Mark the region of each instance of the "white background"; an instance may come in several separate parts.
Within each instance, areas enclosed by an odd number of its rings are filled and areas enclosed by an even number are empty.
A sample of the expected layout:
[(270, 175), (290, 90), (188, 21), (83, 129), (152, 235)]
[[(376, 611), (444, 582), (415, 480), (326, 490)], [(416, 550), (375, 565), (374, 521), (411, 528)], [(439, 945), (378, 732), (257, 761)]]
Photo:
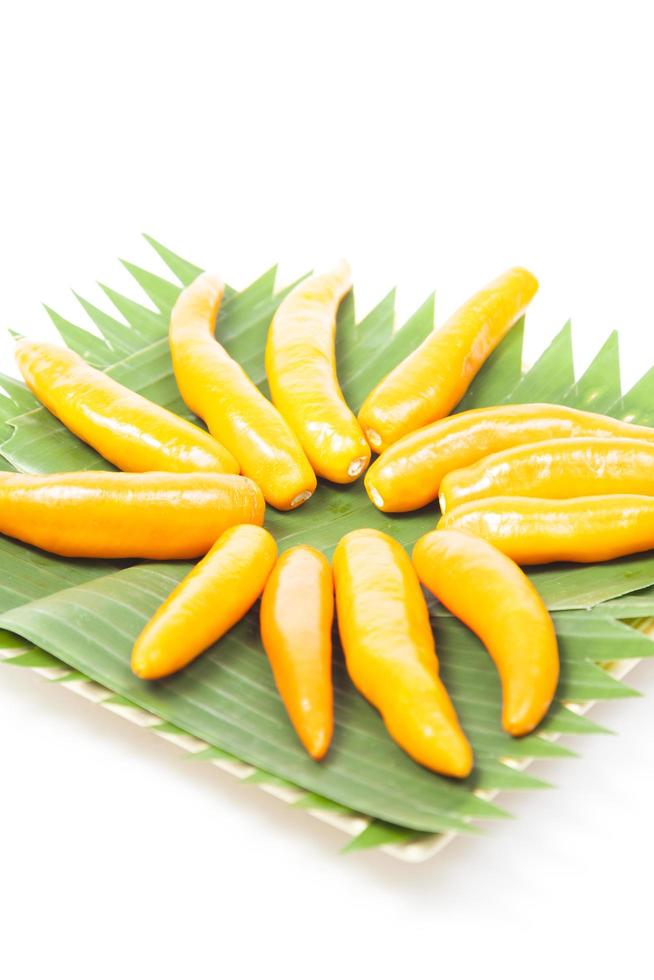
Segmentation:
[[(157, 267), (138, 235), (144, 229), (200, 265), (216, 267), (234, 285), (243, 285), (277, 259), (284, 279), (345, 253), (354, 267), (361, 312), (397, 282), (400, 311), (407, 314), (436, 286), (438, 321), (478, 286), (512, 263), (525, 264), (539, 276), (542, 288), (528, 317), (527, 355), (533, 359), (569, 316), (574, 320), (576, 367), (582, 369), (613, 327), (621, 331), (624, 377), (629, 384), (654, 361), (652, 294), (652, 56), (647, 3), (384, 3), (160, 3), (14, 3), (0, 25), (0, 324), (34, 335), (50, 332), (40, 300), (79, 320), (69, 286), (102, 303), (95, 279), (132, 289), (116, 255)], [(340, 858), (341, 835), (209, 767), (188, 763), (176, 749), (23, 670), (0, 668), (1, 824), (0, 845), (0, 973), (9, 980), (43, 977), (355, 977), (562, 975), (650, 977), (654, 726), (654, 668), (644, 664), (632, 678), (646, 698), (603, 705), (594, 716), (619, 734), (570, 742), (584, 757), (537, 767), (559, 789), (503, 798), (520, 819), (491, 826), (484, 840), (460, 840), (425, 866), (404, 866), (377, 852)], [(7, 367), (11, 346), (3, 337), (0, 356)]]

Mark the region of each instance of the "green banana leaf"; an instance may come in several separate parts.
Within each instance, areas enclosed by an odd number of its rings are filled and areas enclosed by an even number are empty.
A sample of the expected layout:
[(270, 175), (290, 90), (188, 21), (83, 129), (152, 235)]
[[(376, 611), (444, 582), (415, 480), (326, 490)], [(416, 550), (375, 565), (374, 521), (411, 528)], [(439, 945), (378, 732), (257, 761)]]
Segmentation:
[[(190, 566), (186, 563), (131, 563), (72, 561), (44, 554), (10, 539), (0, 539), (0, 626), (34, 644), (27, 651), (9, 652), (8, 662), (25, 666), (67, 664), (69, 677), (91, 678), (125, 700), (157, 715), (168, 727), (195, 735), (211, 746), (207, 753), (225, 753), (255, 766), (259, 777), (306, 790), (297, 805), (343, 809), (375, 818), (350, 849), (408, 840), (424, 833), (473, 832), (472, 820), (505, 815), (486, 796), (497, 789), (533, 789), (545, 784), (515, 767), (527, 759), (572, 754), (551, 740), (554, 734), (597, 732), (599, 728), (565, 704), (635, 694), (598, 665), (652, 655), (654, 645), (641, 633), (620, 621), (654, 614), (654, 557), (648, 554), (593, 566), (554, 566), (530, 571), (533, 580), (553, 612), (561, 649), (562, 673), (557, 698), (538, 733), (517, 741), (500, 730), (500, 687), (493, 665), (475, 637), (434, 602), (430, 604), (443, 675), (476, 753), (476, 768), (468, 780), (457, 784), (418, 767), (391, 742), (376, 712), (352, 689), (335, 643), (336, 726), (333, 746), (326, 761), (315, 764), (301, 749), (278, 698), (258, 636), (256, 610), (182, 674), (157, 683), (140, 682), (129, 670), (129, 648), (146, 620)], [(166, 335), (169, 312), (181, 287), (198, 275), (199, 268), (149, 239), (178, 281), (174, 283), (129, 263), (124, 264), (152, 302), (153, 309), (103, 287), (121, 320), (77, 297), (98, 331), (96, 335), (48, 310), (65, 343), (118, 380), (185, 417), (189, 417), (172, 376)], [(654, 376), (651, 372), (623, 398), (620, 391), (617, 337), (612, 335), (581, 379), (575, 380), (568, 324), (527, 374), (521, 370), (523, 322), (518, 323), (484, 367), (465, 397), (461, 409), (501, 402), (553, 401), (650, 423)], [(356, 410), (372, 385), (429, 333), (433, 326), (434, 300), (431, 296), (400, 330), (394, 331), (394, 295), (391, 291), (362, 321), (356, 321), (354, 296), (347, 297), (339, 313), (337, 359), (343, 390)], [(436, 522), (437, 510), (429, 508), (409, 515), (383, 515), (371, 506), (360, 481), (350, 488), (321, 484), (318, 494), (298, 511), (287, 515), (269, 510), (266, 522), (282, 549), (306, 541), (330, 555), (342, 534), (356, 527), (373, 526), (389, 532), (408, 547)], [(68, 432), (38, 404), (21, 383), (0, 377), (0, 450), (5, 468), (36, 472), (112, 467)], [(242, 292), (227, 289), (216, 334), (265, 392), (263, 353), (267, 326), (285, 291), (274, 293), (274, 268)]]

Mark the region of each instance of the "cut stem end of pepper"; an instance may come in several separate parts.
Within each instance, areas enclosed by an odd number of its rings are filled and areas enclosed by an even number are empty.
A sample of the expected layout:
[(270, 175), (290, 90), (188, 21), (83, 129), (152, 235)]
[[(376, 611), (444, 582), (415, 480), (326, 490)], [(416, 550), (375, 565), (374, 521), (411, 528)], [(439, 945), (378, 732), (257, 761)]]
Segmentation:
[(291, 501), (290, 505), (290, 509), (294, 509), (298, 507), (309, 499), (312, 495), (311, 491), (306, 490), (300, 493), (294, 497)]
[(382, 439), (379, 433), (374, 430), (370, 429), (366, 429), (365, 434), (368, 442), (372, 448), (378, 451), (382, 448)]
[(376, 507), (381, 510), (384, 505), (384, 499), (376, 488), (372, 486), (368, 486), (368, 491), (370, 498)]
[(349, 477), (357, 477), (362, 472), (366, 465), (367, 461), (367, 457), (363, 456), (355, 459), (350, 463), (347, 469), (347, 473)]

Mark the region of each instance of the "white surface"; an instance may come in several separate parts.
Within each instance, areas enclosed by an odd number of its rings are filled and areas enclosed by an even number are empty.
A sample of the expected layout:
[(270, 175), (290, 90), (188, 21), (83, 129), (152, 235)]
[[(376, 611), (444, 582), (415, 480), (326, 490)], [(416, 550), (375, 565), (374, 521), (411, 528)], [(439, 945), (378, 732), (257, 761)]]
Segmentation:
[[(531, 358), (571, 315), (579, 369), (614, 326), (621, 330), (625, 379), (631, 382), (654, 361), (651, 296), (652, 177), (650, 35), (645, 4), (332, 3), (15, 4), (0, 26), (1, 140), (0, 243), (1, 323), (35, 335), (49, 331), (39, 300), (78, 316), (68, 285), (97, 300), (95, 277), (131, 289), (114, 256), (151, 261), (137, 233), (145, 229), (199, 264), (214, 264), (237, 286), (280, 258), (284, 279), (342, 253), (353, 263), (361, 305), (369, 305), (396, 281), (404, 314), (436, 286), (439, 320), (476, 287), (513, 262), (536, 271), (542, 287), (529, 318), (527, 353)], [(491, 827), (484, 840), (460, 840), (426, 866), (402, 866), (377, 853), (338, 858), (339, 834), (208, 767), (184, 761), (177, 750), (26, 672), (0, 667), (0, 742), (3, 760), (0, 914), (0, 972), (12, 980), (44, 976), (103, 977), (379, 976), (546, 976), (562, 958), (592, 976), (649, 976), (650, 904), (640, 889), (654, 874), (651, 840), (654, 670), (644, 664), (632, 679), (649, 697), (601, 706), (593, 716), (620, 734), (570, 742), (584, 757), (536, 767), (558, 790), (503, 797), (520, 819)]]

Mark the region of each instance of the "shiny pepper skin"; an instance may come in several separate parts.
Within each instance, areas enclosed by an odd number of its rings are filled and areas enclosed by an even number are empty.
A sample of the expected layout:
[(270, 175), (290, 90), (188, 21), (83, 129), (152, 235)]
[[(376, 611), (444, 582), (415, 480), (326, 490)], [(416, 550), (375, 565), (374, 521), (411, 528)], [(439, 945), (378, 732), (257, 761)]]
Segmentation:
[(254, 482), (244, 477), (226, 474), (126, 473), (86, 471), (51, 475), (0, 473), (0, 532), (42, 549), (67, 557), (177, 559), (192, 558), (205, 554), (224, 531), (234, 524), (263, 524), (265, 505), (261, 492)]
[(239, 467), (233, 456), (207, 432), (118, 383), (105, 373), (92, 367), (71, 350), (51, 344), (22, 341), (16, 346), (16, 361), (29, 388), (47, 409), (51, 412), (73, 433), (121, 470), (131, 472), (212, 472), (239, 473)]
[(276, 559), (277, 547), (274, 538), (262, 527), (251, 525), (237, 525), (226, 530), (207, 554), (178, 585), (159, 608), (138, 637), (132, 651), (131, 664), (134, 673), (144, 679), (152, 680), (167, 676), (183, 668), (219, 639), (246, 614), (261, 593)]
[(456, 529), (479, 535), (494, 545), (520, 565), (539, 564), (561, 561), (582, 562), (600, 562), (654, 548), (654, 496), (616, 495), (571, 498), (561, 500), (517, 497), (489, 498), (464, 504), (446, 513), (439, 522), (438, 529)]
[(242, 473), (258, 483), (267, 502), (281, 510), (293, 509), (309, 499), (316, 487), (316, 477), (297, 438), (275, 407), (267, 400), (237, 363), (214, 337), (215, 322), (224, 292), (224, 285), (216, 276), (204, 273), (181, 292), (171, 314), (169, 336), (174, 372), (182, 397), (191, 410), (205, 421), (210, 432), (229, 450), (239, 463)]
[(487, 457), (474, 465), (448, 474), (442, 481), (439, 497), (440, 506), (443, 513), (469, 501), (491, 497), (512, 496), (550, 498), (567, 498), (620, 493), (654, 495), (654, 442), (629, 439), (586, 439), (556, 440), (514, 448)]
[(336, 317), (339, 304), (351, 287), (350, 268), (343, 260), (332, 272), (310, 277), (297, 285), (278, 307), (269, 330), (266, 352), (266, 369), (272, 400), (297, 436), (316, 474), (328, 480), (339, 483), (351, 483), (365, 470), (370, 458), (370, 449), (355, 416), (345, 402), (336, 373), (335, 344)]
[(338, 544), (333, 559), (338, 625), (348, 671), (355, 686), (380, 712), (391, 736), (414, 760), (441, 774), (463, 778), (470, 773), (473, 763), (472, 749), (461, 728), (453, 705), (439, 675), (435, 644), (426, 603), (409, 557), (397, 541), (377, 530), (363, 529), (350, 532)]
[(523, 312), (537, 291), (537, 279), (524, 269), (514, 268), (503, 274), (471, 298), (440, 328), (435, 331), (380, 382), (367, 397), (359, 413), (359, 421), (372, 449), (379, 453), (407, 434), (448, 415), (459, 402), (482, 365)]
[(308, 546), (302, 545), (290, 549), (282, 554), (266, 584), (261, 603), (260, 614), (261, 639), (271, 665), (276, 685), (297, 734), (308, 753), (316, 760), (322, 759), (328, 751), (333, 731), (332, 644), (332, 628), (334, 612), (334, 591), (331, 565), (323, 554)]
[(454, 530), (436, 530), (421, 537), (413, 549), (413, 563), (421, 582), (454, 615), (476, 634), (487, 649), (497, 668), (501, 679), (503, 699), (502, 719), (504, 729), (514, 737), (530, 733), (545, 716), (556, 690), (559, 674), (559, 661), (557, 640), (551, 617), (538, 593), (530, 581), (513, 561), (482, 538)]
[(366, 489), (371, 500), (381, 511), (400, 512), (418, 509), (437, 499), (442, 480), (451, 471), (467, 467), (492, 454), (514, 447), (557, 439), (582, 438), (632, 438), (654, 442), (654, 429), (625, 422), (594, 413), (551, 404), (517, 404), (475, 409), (448, 417), (407, 435), (385, 450), (369, 469), (365, 478)]

